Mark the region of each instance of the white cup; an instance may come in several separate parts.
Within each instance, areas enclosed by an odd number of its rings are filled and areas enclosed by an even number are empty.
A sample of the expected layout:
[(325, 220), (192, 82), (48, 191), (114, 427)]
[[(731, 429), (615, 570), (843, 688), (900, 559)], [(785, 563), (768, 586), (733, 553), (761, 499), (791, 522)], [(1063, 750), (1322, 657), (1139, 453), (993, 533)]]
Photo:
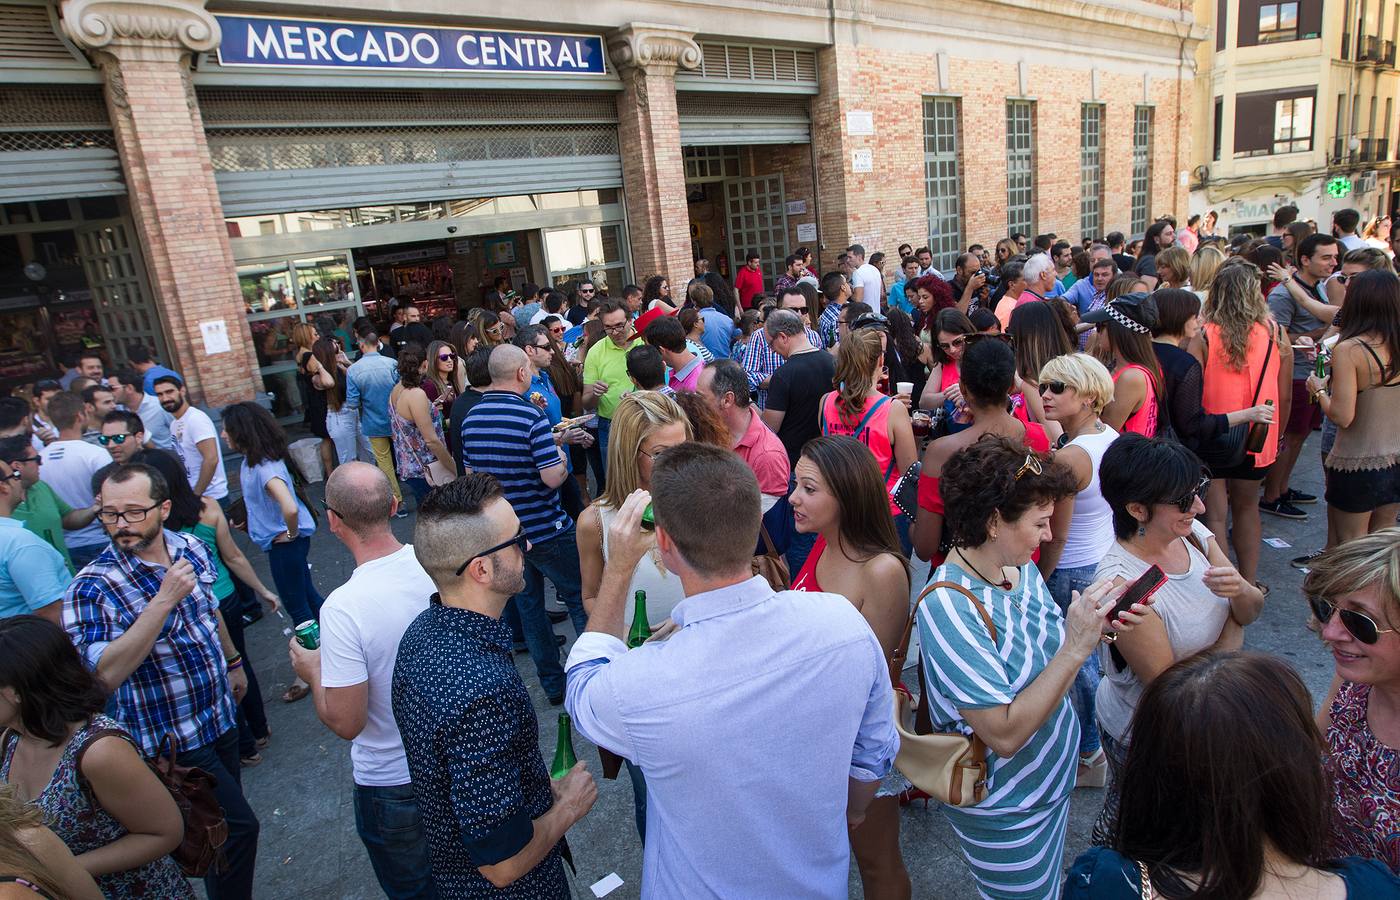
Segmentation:
[(896, 394), (912, 395), (913, 382), (901, 381), (896, 384)]

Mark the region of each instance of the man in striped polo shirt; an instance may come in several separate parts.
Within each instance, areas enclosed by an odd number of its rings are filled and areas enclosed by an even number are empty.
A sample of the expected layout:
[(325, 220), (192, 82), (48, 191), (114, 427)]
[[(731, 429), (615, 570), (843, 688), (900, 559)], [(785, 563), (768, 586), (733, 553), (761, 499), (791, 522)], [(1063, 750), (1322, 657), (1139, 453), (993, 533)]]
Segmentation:
[(524, 398), (532, 377), (525, 351), (509, 343), (494, 347), (489, 358), (490, 385), (462, 422), (461, 443), (466, 468), (495, 475), (521, 523), (521, 529), (530, 544), (525, 556), (525, 587), (506, 608), (505, 617), (518, 616), (543, 689), (553, 706), (562, 703), (565, 683), (558, 645), (544, 606), (544, 578), (549, 577), (580, 635), (588, 624), (581, 597), (581, 580), (573, 520), (563, 511), (558, 489), (569, 476), (565, 454), (545, 412)]

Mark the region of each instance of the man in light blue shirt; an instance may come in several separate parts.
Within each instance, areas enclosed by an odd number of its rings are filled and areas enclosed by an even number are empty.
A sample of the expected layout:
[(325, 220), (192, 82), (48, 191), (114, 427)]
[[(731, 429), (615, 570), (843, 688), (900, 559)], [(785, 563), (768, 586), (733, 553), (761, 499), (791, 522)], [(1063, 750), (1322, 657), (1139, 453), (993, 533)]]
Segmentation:
[[(658, 453), (651, 478), (652, 495), (637, 491), (620, 507), (608, 532), (609, 555), (587, 629), (574, 644), (567, 662), (566, 707), (580, 733), (640, 767), (647, 783), (646, 833), (641, 893), (648, 898), (794, 897), (843, 899), (848, 896), (849, 826), (859, 824), (898, 748), (887, 665), (878, 642), (856, 607), (838, 594), (775, 592), (749, 569), (760, 523), (760, 490), (752, 470), (729, 449), (688, 442)], [(686, 597), (670, 612), (675, 630), (630, 652), (622, 639), (629, 582), (636, 564), (651, 545), (640, 530), (641, 513), (650, 501), (655, 517), (654, 545), (666, 570), (677, 573)], [(717, 538), (712, 518), (695, 514), (704, 509), (725, 510), (725, 534)]]
[[(398, 380), (397, 362), (378, 353), (379, 337), (373, 327), (364, 327), (357, 335), (361, 358), (352, 364), (346, 372), (346, 407), (359, 410), (362, 432), (369, 442), (377, 465), (389, 480), (395, 499), (402, 503), (402, 495), (395, 472), (390, 427), (389, 396)], [(397, 518), (407, 514), (401, 505)]]
[(0, 619), (33, 613), (59, 625), (62, 601), (70, 580), (68, 568), (61, 554), (41, 538), (26, 529), (21, 522), (11, 517), (15, 508), (25, 499), (26, 491), (18, 471), (7, 462), (0, 461)]
[[(1091, 277), (1076, 281), (1064, 295), (1064, 299), (1075, 308), (1081, 320), (1086, 314), (1102, 307), (1106, 299), (1106, 289), (1117, 273), (1115, 262), (1104, 247), (1102, 256), (1091, 261)], [(1087, 328), (1079, 334), (1079, 345), (1082, 350), (1087, 344), (1087, 337), (1094, 330)]]
[(713, 292), (706, 285), (691, 287), (687, 297), (694, 302), (706, 326), (700, 341), (716, 359), (728, 359), (731, 355), (734, 336), (737, 329), (733, 320), (727, 313), (714, 305)]

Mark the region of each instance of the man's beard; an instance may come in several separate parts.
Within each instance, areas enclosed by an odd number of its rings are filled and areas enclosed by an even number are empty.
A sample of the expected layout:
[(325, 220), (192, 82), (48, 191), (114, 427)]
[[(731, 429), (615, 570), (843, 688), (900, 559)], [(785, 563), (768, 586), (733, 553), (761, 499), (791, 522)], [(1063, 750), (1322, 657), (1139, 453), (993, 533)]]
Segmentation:
[(502, 595), (513, 596), (525, 590), (524, 567), (523, 555), (520, 568), (512, 572), (503, 572), (498, 569), (493, 575), (491, 586), (492, 590)]
[[(113, 542), (126, 552), (138, 553), (147, 549), (161, 536), (163, 529), (163, 523), (157, 518), (154, 530), (149, 533), (131, 531), (124, 529), (112, 536)], [(120, 543), (122, 539), (135, 539), (135, 544), (124, 544)]]

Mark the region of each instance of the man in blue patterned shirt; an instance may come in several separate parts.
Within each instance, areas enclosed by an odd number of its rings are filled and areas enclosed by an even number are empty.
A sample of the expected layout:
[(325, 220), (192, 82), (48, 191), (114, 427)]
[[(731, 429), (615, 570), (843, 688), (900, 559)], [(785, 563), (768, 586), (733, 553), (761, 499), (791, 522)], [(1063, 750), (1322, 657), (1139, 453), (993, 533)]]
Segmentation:
[(414, 553), (437, 589), (428, 607), (409, 624), (399, 645), (392, 684), (392, 704), (429, 847), (431, 874), (441, 898), (518, 898), (522, 900), (563, 900), (571, 896), (563, 865), (565, 832), (590, 810), (598, 794), (593, 779), (581, 761), (559, 780), (552, 780), (539, 750), (539, 727), (530, 696), (513, 661), (510, 629), (500, 619), (510, 597), (523, 589), (527, 531), (493, 476), (473, 472), (431, 492), (420, 506), (413, 541)]
[(148, 756), (156, 755), (165, 736), (171, 735), (181, 764), (202, 768), (217, 779), (216, 795), (225, 812), (229, 834), (224, 849), (228, 866), (204, 879), (211, 899), (251, 898), (259, 824), (241, 791), (235, 704), (248, 688), (242, 660), (229, 637), (212, 590), (218, 572), (202, 540), (163, 528), (170, 510), (169, 487), (159, 472), (143, 464), (125, 464), (113, 468), (102, 481), (99, 517), (113, 542), (76, 575), (64, 598), (62, 624), (85, 660), (107, 684), (115, 686), (115, 719), (127, 729)]

